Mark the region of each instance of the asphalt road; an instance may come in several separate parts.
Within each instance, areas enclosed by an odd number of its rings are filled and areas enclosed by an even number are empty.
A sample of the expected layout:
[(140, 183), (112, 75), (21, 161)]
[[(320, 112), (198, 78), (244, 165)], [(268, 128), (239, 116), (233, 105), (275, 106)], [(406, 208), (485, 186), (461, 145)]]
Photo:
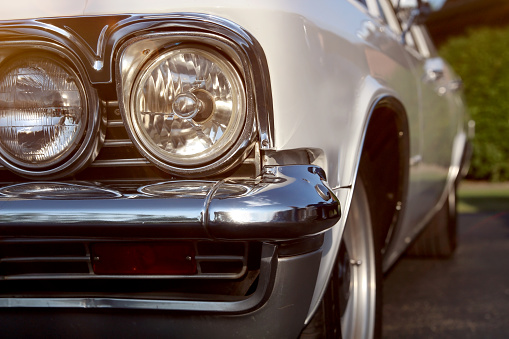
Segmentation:
[(463, 214), (459, 216), (459, 246), (454, 256), (447, 260), (433, 260), (404, 258), (386, 275), (384, 289), (384, 319), (383, 338), (477, 338), (504, 339), (509, 338), (509, 211), (496, 213)]

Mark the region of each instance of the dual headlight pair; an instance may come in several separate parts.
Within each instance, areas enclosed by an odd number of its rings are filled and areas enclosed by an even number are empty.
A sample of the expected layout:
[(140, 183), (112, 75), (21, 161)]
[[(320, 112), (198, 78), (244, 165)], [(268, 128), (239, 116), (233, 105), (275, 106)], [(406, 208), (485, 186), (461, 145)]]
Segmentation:
[[(163, 33), (130, 40), (120, 48), (116, 71), (119, 102), (125, 125), (132, 141), (141, 153), (158, 167), (176, 175), (188, 176), (209, 175), (229, 169), (243, 158), (253, 139), (254, 115), (247, 102), (242, 62), (233, 45), (216, 38)], [(71, 175), (91, 162), (98, 149), (102, 121), (96, 92), (89, 84), (79, 62), (56, 50), (45, 48), (46, 52), (32, 51), (14, 56), (0, 64), (0, 161), (15, 173), (34, 178), (52, 178)]]

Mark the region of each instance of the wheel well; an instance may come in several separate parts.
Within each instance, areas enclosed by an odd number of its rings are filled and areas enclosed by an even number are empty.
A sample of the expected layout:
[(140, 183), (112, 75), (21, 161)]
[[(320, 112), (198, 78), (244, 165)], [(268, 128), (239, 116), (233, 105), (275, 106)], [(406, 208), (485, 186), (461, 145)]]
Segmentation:
[(363, 178), (370, 203), (370, 210), (373, 222), (373, 234), (377, 247), (383, 254), (398, 223), (401, 209), (405, 202), (408, 182), (409, 152), (409, 141), (408, 124), (404, 108), (396, 99), (386, 98), (377, 103), (370, 118), (364, 141), (359, 171)]

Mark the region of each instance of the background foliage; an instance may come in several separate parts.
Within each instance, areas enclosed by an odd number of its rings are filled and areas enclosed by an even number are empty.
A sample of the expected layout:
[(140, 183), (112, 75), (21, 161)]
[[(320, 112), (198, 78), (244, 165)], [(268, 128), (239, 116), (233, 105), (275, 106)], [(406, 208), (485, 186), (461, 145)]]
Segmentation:
[(469, 178), (496, 181), (509, 180), (509, 27), (501, 29), (497, 28), (483, 28), (469, 31), (465, 36), (452, 38), (440, 48), (440, 54), (448, 61), (463, 80), (466, 100), (471, 116), (476, 122), (476, 136), (474, 142), (474, 152)]

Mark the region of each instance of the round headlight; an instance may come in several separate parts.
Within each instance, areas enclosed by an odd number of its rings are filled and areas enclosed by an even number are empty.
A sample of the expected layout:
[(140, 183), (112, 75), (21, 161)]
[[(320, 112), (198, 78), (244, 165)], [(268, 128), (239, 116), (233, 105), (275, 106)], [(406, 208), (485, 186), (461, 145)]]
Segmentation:
[(213, 50), (185, 46), (166, 50), (149, 60), (145, 65), (135, 81), (131, 93), (129, 105), (129, 123), (133, 140), (145, 155), (148, 155), (167, 165), (179, 168), (202, 166), (217, 160), (231, 149), (244, 128), (246, 117), (246, 102), (242, 80), (236, 69), (224, 56)]
[(32, 169), (46, 169), (56, 166), (70, 155), (79, 144), (87, 126), (87, 108), (86, 99), (82, 83), (74, 70), (65, 63), (51, 56), (43, 55), (29, 55), (7, 61), (0, 71), (0, 152), (6, 161), (17, 167)]

